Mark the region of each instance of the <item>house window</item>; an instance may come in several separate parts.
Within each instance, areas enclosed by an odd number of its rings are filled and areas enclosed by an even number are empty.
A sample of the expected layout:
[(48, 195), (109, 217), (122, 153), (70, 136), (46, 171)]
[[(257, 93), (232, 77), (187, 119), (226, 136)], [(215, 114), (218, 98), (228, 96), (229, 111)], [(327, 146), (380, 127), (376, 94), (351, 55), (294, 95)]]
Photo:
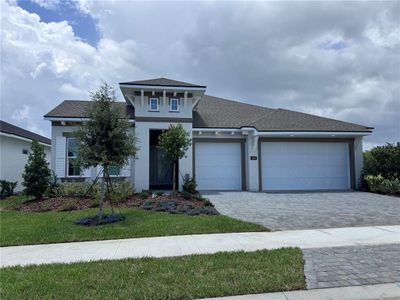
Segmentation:
[(22, 154), (27, 155), (28, 153), (28, 149), (22, 149)]
[(179, 110), (179, 99), (172, 99), (174, 98), (170, 99), (170, 111), (173, 112), (178, 112)]
[(109, 175), (112, 176), (119, 176), (120, 174), (120, 167), (116, 166), (110, 166), (109, 169)]
[(81, 174), (80, 170), (79, 169), (76, 165), (77, 156), (78, 154), (78, 150), (76, 138), (67, 138), (67, 172), (68, 176), (80, 176)]
[(159, 99), (157, 98), (150, 98), (149, 101), (149, 110), (152, 111), (158, 111)]

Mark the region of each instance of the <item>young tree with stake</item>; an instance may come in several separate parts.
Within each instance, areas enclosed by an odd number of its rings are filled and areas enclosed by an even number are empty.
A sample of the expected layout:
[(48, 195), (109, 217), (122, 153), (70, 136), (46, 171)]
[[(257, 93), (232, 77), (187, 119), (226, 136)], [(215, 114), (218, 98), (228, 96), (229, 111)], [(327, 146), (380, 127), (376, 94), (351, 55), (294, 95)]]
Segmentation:
[(83, 122), (75, 133), (77, 139), (78, 149), (78, 156), (77, 163), (82, 168), (86, 168), (100, 166), (103, 168), (101, 195), (99, 203), (99, 220), (103, 219), (103, 204), (106, 187), (108, 192), (111, 182), (109, 173), (110, 167), (115, 167), (122, 168), (128, 161), (131, 156), (135, 157), (137, 151), (136, 140), (129, 130), (131, 126), (125, 114), (115, 106), (116, 98), (114, 89), (105, 82), (97, 91), (91, 93), (91, 100), (94, 102), (88, 110), (88, 121)]
[(176, 126), (172, 125), (160, 135), (159, 140), (160, 147), (164, 150), (166, 155), (169, 160), (173, 162), (173, 191), (176, 192), (176, 175), (179, 170), (177, 170), (177, 162), (181, 159), (186, 156), (186, 153), (191, 143), (190, 133), (186, 132), (181, 124), (177, 124)]

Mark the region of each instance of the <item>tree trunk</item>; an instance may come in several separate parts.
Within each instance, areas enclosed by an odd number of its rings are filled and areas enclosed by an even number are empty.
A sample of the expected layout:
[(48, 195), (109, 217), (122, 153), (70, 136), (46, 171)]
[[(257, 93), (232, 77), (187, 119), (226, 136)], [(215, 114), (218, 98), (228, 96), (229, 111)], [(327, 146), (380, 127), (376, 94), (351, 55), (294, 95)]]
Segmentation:
[(100, 222), (103, 218), (104, 213), (103, 209), (103, 205), (105, 194), (106, 175), (106, 167), (103, 166), (103, 174), (102, 179), (101, 190), (99, 204), (99, 220)]
[(174, 160), (173, 167), (173, 191), (175, 194), (176, 190), (176, 163)]

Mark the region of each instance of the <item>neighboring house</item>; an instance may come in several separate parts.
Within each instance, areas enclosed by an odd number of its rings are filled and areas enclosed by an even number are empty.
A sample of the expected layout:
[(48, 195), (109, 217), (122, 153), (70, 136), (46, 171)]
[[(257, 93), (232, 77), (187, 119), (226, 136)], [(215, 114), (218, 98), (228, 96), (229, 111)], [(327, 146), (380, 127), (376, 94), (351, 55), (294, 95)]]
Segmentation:
[(17, 186), (14, 191), (19, 192), (23, 190), (22, 181), (23, 183), (22, 174), (27, 163), (32, 141), (35, 140), (44, 146), (47, 161), (50, 163), (51, 149), (51, 140), (45, 137), (13, 125), (4, 121), (0, 121), (0, 179), (9, 181), (18, 182)]
[[(185, 157), (179, 161), (180, 175), (189, 174), (195, 177), (199, 190), (240, 190), (263, 191), (298, 190), (345, 190), (357, 188), (362, 166), (362, 136), (370, 135), (373, 128), (283, 109), (272, 109), (205, 95), (206, 86), (187, 83), (163, 78), (149, 80), (125, 82), (119, 84), (126, 101), (114, 103), (123, 109), (132, 123), (132, 129), (139, 141), (138, 157), (120, 170), (115, 169), (113, 175), (129, 178), (137, 190), (170, 188), (172, 183), (171, 164), (165, 160), (162, 152), (158, 146), (158, 137), (162, 130), (167, 129), (170, 124), (180, 124), (192, 135), (193, 143)], [(76, 143), (70, 133), (76, 129), (76, 124), (86, 120), (86, 108), (93, 102), (85, 101), (66, 100), (44, 116), (52, 123), (52, 168), (60, 178), (86, 180), (95, 178), (98, 170), (92, 169), (79, 173), (71, 163), (76, 157)]]

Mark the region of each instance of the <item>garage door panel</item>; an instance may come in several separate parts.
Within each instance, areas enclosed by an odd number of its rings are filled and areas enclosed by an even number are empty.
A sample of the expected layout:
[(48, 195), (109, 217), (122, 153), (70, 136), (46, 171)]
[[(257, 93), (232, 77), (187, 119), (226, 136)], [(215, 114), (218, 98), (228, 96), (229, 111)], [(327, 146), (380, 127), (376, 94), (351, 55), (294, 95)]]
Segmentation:
[(262, 172), (262, 186), (264, 190), (306, 190), (329, 189), (348, 189), (350, 185), (349, 182), (349, 164), (348, 143), (300, 142), (261, 142)]
[(241, 147), (240, 143), (215, 143), (197, 142), (195, 145), (195, 173), (198, 190), (241, 190), (241, 167)]

